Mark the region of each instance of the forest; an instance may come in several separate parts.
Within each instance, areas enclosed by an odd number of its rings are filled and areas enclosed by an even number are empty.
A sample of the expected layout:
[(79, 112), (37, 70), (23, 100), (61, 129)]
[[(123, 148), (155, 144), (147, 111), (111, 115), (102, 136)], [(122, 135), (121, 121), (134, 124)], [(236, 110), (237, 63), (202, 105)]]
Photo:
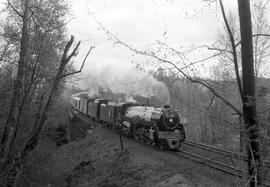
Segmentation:
[[(170, 100), (169, 104), (176, 108), (182, 116), (187, 118), (186, 130), (188, 139), (246, 154), (249, 156), (249, 173), (251, 177), (251, 186), (261, 182), (261, 159), (270, 159), (269, 145), (270, 129), (270, 84), (267, 70), (270, 52), (270, 30), (268, 6), (268, 1), (250, 1), (238, 0), (239, 17), (232, 14), (227, 15), (222, 0), (205, 0), (206, 5), (216, 3), (221, 13), (224, 28), (219, 34), (216, 41), (211, 45), (193, 46), (188, 49), (176, 49), (159, 40), (148, 48), (136, 48), (124, 41), (101, 23), (97, 21), (97, 28), (108, 37), (108, 41), (146, 59), (145, 62), (135, 62), (136, 69), (152, 66), (149, 76), (166, 86)], [(19, 186), (23, 180), (23, 175), (33, 152), (45, 136), (49, 136), (66, 118), (61, 116), (69, 105), (70, 94), (86, 90), (78, 86), (82, 78), (79, 76), (95, 48), (94, 45), (86, 46), (75, 37), (69, 33), (67, 27), (71, 14), (70, 6), (67, 1), (43, 0), (8, 0), (2, 3), (0, 30), (0, 106), (0, 186)], [(210, 60), (217, 62), (210, 69), (208, 78), (201, 76), (197, 71), (196, 64), (208, 62)], [(151, 104), (156, 106), (165, 104), (152, 94), (150, 98), (133, 93), (133, 98), (142, 103), (149, 99)], [(112, 99), (125, 98), (125, 93), (114, 93), (114, 91), (101, 86), (99, 94)], [(209, 55), (201, 59), (191, 59), (194, 54), (204, 54), (206, 50)], [(75, 58), (79, 53), (83, 56), (82, 61)], [(84, 47), (83, 54), (79, 51)], [(92, 89), (90, 85), (86, 91)], [(66, 138), (65, 143), (71, 140)]]

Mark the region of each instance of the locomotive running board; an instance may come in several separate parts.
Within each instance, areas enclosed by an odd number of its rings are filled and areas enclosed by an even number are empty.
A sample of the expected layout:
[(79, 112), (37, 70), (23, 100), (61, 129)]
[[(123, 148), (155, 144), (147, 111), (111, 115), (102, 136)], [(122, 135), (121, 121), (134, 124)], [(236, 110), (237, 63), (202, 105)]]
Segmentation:
[(168, 139), (180, 139), (181, 138), (181, 134), (180, 136), (179, 132), (172, 132), (160, 131), (158, 132), (158, 136), (159, 138)]

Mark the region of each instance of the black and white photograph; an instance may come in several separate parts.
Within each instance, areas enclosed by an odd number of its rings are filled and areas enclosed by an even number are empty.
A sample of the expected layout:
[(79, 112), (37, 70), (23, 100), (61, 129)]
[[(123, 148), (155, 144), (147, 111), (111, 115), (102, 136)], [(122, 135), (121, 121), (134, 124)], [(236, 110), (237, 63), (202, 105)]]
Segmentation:
[(270, 0), (0, 0), (0, 187), (270, 187)]

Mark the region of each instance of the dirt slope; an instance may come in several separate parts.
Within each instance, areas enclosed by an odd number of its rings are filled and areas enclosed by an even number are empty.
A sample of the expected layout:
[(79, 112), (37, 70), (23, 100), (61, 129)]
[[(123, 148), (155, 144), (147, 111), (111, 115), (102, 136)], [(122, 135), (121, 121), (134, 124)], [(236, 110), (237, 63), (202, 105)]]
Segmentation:
[(123, 137), (124, 149), (122, 152), (118, 135), (102, 128), (96, 128), (90, 132), (76, 127), (82, 122), (77, 122), (70, 125), (71, 133), (71, 142), (58, 148), (53, 141), (46, 139), (41, 141), (34, 154), (28, 169), (27, 181), (29, 182), (29, 186), (122, 186), (151, 186), (168, 187), (217, 186), (230, 186), (225, 181), (201, 166), (196, 165), (190, 161), (173, 156), (163, 151), (153, 149), (137, 143)]

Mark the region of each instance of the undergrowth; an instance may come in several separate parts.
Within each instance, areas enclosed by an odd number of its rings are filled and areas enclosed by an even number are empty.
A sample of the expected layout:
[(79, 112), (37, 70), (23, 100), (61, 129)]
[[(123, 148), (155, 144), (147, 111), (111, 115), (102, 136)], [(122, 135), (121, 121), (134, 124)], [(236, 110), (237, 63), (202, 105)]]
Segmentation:
[(97, 187), (121, 187), (123, 186), (128, 187), (132, 187), (136, 186), (137, 187), (144, 186), (144, 179), (136, 169), (137, 168), (131, 168), (128, 166), (129, 158), (129, 153), (127, 149), (126, 150), (119, 152), (102, 159), (99, 159), (82, 163), (75, 169), (73, 174), (66, 179), (70, 186), (75, 186), (82, 187), (86, 186)]

